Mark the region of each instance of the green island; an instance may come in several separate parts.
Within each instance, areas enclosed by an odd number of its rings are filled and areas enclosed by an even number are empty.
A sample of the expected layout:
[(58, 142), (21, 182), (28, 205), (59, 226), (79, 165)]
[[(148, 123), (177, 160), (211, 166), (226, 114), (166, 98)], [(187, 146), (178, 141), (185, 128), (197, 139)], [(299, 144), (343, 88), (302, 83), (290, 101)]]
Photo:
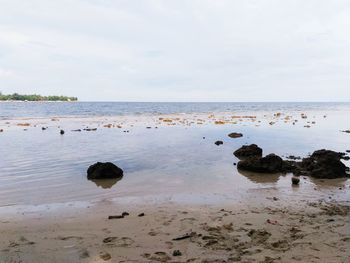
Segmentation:
[(36, 94), (24, 95), (16, 93), (5, 95), (0, 92), (0, 101), (77, 101), (78, 99), (77, 97), (57, 96), (56, 95), (52, 96), (43, 96)]

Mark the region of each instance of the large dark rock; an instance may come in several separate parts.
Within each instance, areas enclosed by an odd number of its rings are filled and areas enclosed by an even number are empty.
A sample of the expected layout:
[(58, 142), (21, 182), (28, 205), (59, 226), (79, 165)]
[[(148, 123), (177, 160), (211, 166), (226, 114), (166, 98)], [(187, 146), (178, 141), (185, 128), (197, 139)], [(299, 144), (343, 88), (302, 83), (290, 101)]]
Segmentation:
[(255, 157), (257, 156), (260, 157), (262, 156), (263, 150), (255, 144), (250, 144), (252, 145), (245, 145), (240, 148), (233, 153), (236, 157), (240, 158)]
[(331, 179), (335, 178), (348, 177), (350, 176), (347, 172), (349, 172), (349, 168), (342, 163), (341, 159), (346, 159), (346, 155), (347, 154), (324, 149), (315, 151), (310, 157), (303, 158), (301, 162), (295, 161), (282, 160), (280, 157), (274, 154), (270, 154), (265, 157), (261, 157), (262, 149), (254, 144), (248, 146), (244, 146), (233, 153), (238, 157), (244, 159), (237, 163), (237, 169), (253, 172), (262, 173), (273, 173), (284, 172), (282, 173), (290, 172), (296, 175), (303, 175), (318, 178)]
[(341, 162), (341, 158), (343, 158), (344, 154), (328, 150), (323, 149), (314, 152), (311, 156), (303, 159), (301, 163), (298, 164), (299, 167), (298, 172), (299, 174), (308, 175), (317, 178), (325, 178), (330, 179), (350, 176), (345, 172), (349, 169)]
[(253, 172), (262, 173), (274, 173), (283, 172), (283, 160), (278, 156), (274, 154), (270, 154), (264, 157), (250, 157), (244, 160), (238, 162), (237, 167), (239, 169), (240, 169)]
[(87, 177), (89, 180), (98, 179), (102, 179), (121, 178), (123, 175), (123, 170), (118, 167), (112, 163), (108, 162), (104, 163), (98, 162), (89, 167), (87, 171)]

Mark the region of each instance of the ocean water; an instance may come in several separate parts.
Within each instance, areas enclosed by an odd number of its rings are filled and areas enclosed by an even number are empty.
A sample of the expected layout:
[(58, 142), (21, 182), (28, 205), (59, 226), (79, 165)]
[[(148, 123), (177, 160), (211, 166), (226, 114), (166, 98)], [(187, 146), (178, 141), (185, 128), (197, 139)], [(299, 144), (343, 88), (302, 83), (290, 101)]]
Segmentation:
[(272, 103), (262, 102), (238, 103), (176, 103), (130, 102), (0, 102), (0, 119), (36, 117), (67, 116), (74, 116), (78, 117), (91, 116), (108, 116), (131, 115), (160, 114), (191, 113), (202, 112), (200, 113), (225, 112), (255, 112), (270, 111), (274, 112), (283, 111), (320, 111), (324, 110), (331, 111), (345, 111), (350, 109), (350, 103), (314, 102), (276, 102)]
[[(238, 202), (254, 197), (258, 197), (261, 190), (274, 189), (280, 199), (291, 200), (316, 200), (330, 197), (345, 201), (350, 198), (349, 179), (345, 178), (325, 181), (308, 178), (303, 179), (299, 188), (291, 187), (290, 174), (264, 175), (238, 171), (235, 165), (238, 161), (233, 155), (233, 151), (245, 144), (255, 143), (264, 149), (264, 154), (275, 153), (284, 156), (294, 155), (304, 157), (315, 150), (325, 148), (343, 152), (350, 149), (350, 134), (341, 131), (350, 129), (350, 103), (261, 103), (257, 104), (227, 103), (84, 103), (19, 103), (7, 102), (0, 104), (0, 129), (4, 130), (0, 135), (0, 207), (8, 207), (85, 201), (114, 200), (121, 202), (184, 202), (189, 203)], [(86, 171), (89, 166), (98, 161), (110, 161), (121, 167), (126, 175), (119, 181), (114, 180), (93, 182), (86, 179)], [(218, 126), (209, 118), (212, 113), (222, 114), (227, 117), (236, 114), (244, 115), (252, 112), (258, 114), (256, 119), (244, 119)], [(174, 121), (171, 123), (161, 122), (159, 115), (172, 113)], [(231, 132), (241, 132), (245, 136), (233, 140), (226, 135)], [(71, 116), (55, 121), (40, 118), (54, 116)], [(74, 129), (82, 129), (88, 126), (98, 130), (90, 131), (73, 132)], [(111, 123), (122, 127), (107, 128), (103, 126)], [(220, 146), (213, 144), (217, 140), (223, 140), (224, 144)], [(277, 112), (283, 113), (278, 119), (273, 114)], [(307, 114), (307, 119), (301, 118), (300, 112)], [(64, 135), (59, 134), (60, 128), (66, 131)], [(287, 116), (298, 121), (286, 121)], [(198, 122), (199, 117), (205, 120), (203, 124)], [(24, 122), (30, 126), (18, 126)]]

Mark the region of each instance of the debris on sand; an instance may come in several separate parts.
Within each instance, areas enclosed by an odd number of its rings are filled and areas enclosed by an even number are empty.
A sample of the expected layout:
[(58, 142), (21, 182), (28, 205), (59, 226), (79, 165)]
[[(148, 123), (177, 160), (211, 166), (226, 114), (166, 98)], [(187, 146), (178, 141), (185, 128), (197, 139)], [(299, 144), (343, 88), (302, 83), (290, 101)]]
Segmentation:
[(105, 252), (100, 252), (100, 255), (99, 255), (102, 260), (106, 261), (111, 259), (111, 255), (109, 253)]
[(114, 215), (108, 216), (109, 221), (110, 220), (113, 219), (120, 219), (124, 218), (124, 217), (123, 213), (122, 215)]
[(196, 233), (194, 232), (190, 232), (188, 233), (187, 233), (183, 235), (172, 239), (173, 241), (177, 241), (187, 239), (192, 237), (196, 235)]

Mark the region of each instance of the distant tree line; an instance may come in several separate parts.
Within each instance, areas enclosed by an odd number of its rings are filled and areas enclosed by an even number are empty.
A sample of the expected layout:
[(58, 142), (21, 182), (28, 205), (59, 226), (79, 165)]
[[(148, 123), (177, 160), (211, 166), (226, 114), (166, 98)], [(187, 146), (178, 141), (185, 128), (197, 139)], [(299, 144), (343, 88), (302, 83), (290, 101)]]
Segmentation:
[(35, 94), (29, 95), (24, 95), (16, 93), (5, 95), (0, 92), (0, 101), (76, 101), (78, 100), (77, 97), (57, 96), (43, 96)]

